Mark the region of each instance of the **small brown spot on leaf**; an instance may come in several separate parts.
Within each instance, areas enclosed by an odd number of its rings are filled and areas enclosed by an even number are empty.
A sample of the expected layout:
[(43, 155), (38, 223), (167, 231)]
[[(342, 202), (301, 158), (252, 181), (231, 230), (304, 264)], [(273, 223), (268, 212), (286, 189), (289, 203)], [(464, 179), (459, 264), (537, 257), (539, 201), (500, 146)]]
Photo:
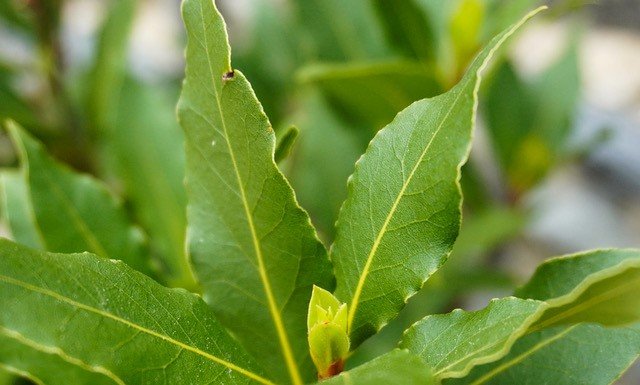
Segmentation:
[(232, 70), (223, 74), (222, 79), (223, 81), (227, 81), (233, 79), (235, 75), (235, 72)]

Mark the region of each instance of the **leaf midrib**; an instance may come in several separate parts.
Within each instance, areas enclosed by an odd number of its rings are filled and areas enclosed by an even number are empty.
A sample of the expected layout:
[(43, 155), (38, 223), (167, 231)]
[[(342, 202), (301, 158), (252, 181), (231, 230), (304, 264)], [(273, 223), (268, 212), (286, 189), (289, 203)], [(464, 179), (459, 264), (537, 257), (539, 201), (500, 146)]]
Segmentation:
[(580, 325), (573, 325), (553, 336), (543, 340), (511, 360), (508, 361), (490, 371), (469, 385), (479, 385), (485, 383), (493, 377), (515, 365), (521, 362), (539, 350), (562, 338), (574, 329)]
[[(400, 193), (396, 199), (393, 206), (382, 227), (367, 258), (363, 273), (360, 278), (353, 298), (349, 307), (349, 316), (347, 324), (349, 333), (352, 333), (352, 324), (355, 317), (359, 297), (371, 264), (372, 259), (375, 254), (392, 216), (410, 181), (415, 171), (422, 161), (426, 152), (444, 124), (444, 121), (448, 119), (450, 114), (463, 92), (460, 92), (452, 104), (452, 106), (442, 120), (441, 124), (433, 135), (412, 171), (407, 180), (403, 185)], [(467, 82), (475, 78), (475, 82), (472, 97), (473, 104), (471, 117), (472, 129), (475, 124), (475, 118), (478, 101), (478, 95), (482, 72), (495, 53), (501, 46), (505, 40), (515, 33), (525, 22), (539, 12), (549, 7), (543, 5), (530, 12), (517, 23), (504, 33), (496, 43), (489, 51), (486, 56), (480, 64), (475, 73), (462, 83), (457, 84), (454, 88), (464, 88)], [(474, 66), (475, 60), (470, 67)], [(459, 181), (457, 181), (458, 187), (459, 190)]]
[[(570, 317), (599, 304), (615, 297), (620, 294), (627, 292), (634, 287), (640, 282), (640, 278), (638, 278), (633, 280), (629, 281), (622, 285), (617, 286), (610, 290), (605, 291), (575, 306), (571, 306), (567, 309), (540, 323), (533, 328), (530, 332), (534, 332), (545, 328), (565, 318)], [(549, 310), (553, 310), (552, 306)]]
[(26, 379), (31, 381), (37, 385), (47, 385), (41, 379), (30, 373), (19, 369), (13, 366), (8, 365), (0, 361), (0, 369), (4, 369), (9, 373)]
[(51, 290), (34, 285), (24, 281), (0, 274), (0, 281), (34, 292), (50, 297), (57, 301), (65, 303), (75, 308), (87, 311), (112, 320), (139, 331), (196, 354), (236, 372), (265, 385), (275, 385), (274, 383), (256, 374), (218, 357), (166, 335), (157, 332), (111, 313), (77, 301)]
[[(386, 233), (386, 230), (403, 196), (415, 173), (422, 162), (426, 154), (445, 123), (449, 118), (453, 110), (456, 106), (463, 92), (459, 92), (456, 96), (451, 106), (444, 116), (436, 130), (431, 137), (425, 148), (419, 157), (407, 178), (393, 203), (391, 208), (381, 228), (378, 233), (366, 260), (364, 268), (357, 285), (349, 309), (348, 328), (350, 334), (359, 302), (359, 298), (361, 294), (373, 260), (382, 239)], [(471, 77), (466, 82), (460, 84), (460, 88), (464, 88)]]
[(296, 385), (302, 385), (303, 383), (297, 364), (295, 362), (289, 340), (274, 297), (264, 263), (260, 241), (257, 234), (241, 176), (239, 170), (233, 149), (229, 139), (225, 116), (215, 78), (208, 45), (207, 25), (204, 19), (204, 11), (202, 2), (199, 2), (202, 27), (204, 32), (204, 47), (206, 55), (213, 88), (218, 109), (220, 112), (220, 118), (226, 144), (229, 150), (229, 155), (231, 159), (239, 190), (247, 222), (251, 235), (254, 250), (258, 264), (259, 273), (267, 299), (271, 316), (279, 338), (279, 341), (292, 382)]

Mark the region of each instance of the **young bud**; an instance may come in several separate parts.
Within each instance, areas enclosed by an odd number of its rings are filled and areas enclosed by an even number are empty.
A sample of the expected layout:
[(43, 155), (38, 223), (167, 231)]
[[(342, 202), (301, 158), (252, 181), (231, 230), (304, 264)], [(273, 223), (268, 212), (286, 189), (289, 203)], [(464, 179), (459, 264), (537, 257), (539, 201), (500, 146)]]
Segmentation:
[(340, 302), (329, 292), (314, 285), (308, 313), (308, 340), (312, 359), (318, 371), (318, 379), (324, 379), (335, 375), (343, 371), (344, 361), (349, 353), (350, 343), (347, 331), (347, 305)]

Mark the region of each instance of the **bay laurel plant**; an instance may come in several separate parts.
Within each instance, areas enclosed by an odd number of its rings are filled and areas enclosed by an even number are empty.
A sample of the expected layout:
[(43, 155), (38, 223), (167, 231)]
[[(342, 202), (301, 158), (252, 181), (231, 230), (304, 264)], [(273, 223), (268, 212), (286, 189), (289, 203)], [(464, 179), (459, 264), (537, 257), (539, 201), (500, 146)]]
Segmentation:
[(185, 0), (181, 9), (187, 32), (186, 73), (177, 115), (186, 137), (187, 250), (202, 295), (162, 286), (158, 271), (149, 265), (142, 232), (127, 222), (122, 204), (96, 179), (78, 174), (55, 161), (36, 140), (12, 121), (5, 124), (22, 160), (19, 172), (3, 174), (3, 201), (14, 240), (0, 240), (0, 368), (40, 384), (302, 384), (320, 381), (325, 384), (612, 384), (640, 354), (640, 250), (597, 250), (547, 260), (512, 297), (493, 300), (484, 310), (427, 316), (404, 331), (397, 348), (361, 365), (350, 367), (350, 354), (396, 316), (406, 302), (446, 261), (458, 234), (461, 218), (460, 170), (469, 155), (482, 73), (496, 51), (540, 8), (493, 38), (477, 55), (458, 84), (442, 95), (412, 103), (374, 137), (348, 182), (348, 195), (339, 214), (333, 246), (327, 252), (275, 161), (275, 154), (287, 154), (287, 141), (276, 142), (274, 131), (244, 74), (232, 66), (225, 23), (212, 0)]

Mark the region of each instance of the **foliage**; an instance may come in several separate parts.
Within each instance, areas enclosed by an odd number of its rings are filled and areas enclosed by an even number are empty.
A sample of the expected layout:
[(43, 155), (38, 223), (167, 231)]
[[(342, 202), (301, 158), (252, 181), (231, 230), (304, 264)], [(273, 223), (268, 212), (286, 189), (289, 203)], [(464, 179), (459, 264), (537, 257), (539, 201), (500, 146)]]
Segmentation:
[[(40, 33), (23, 37), (41, 46), (49, 64), (43, 105), (32, 105), (11, 85), (18, 69), (0, 72), (1, 115), (17, 156), (18, 167), (7, 167), (0, 172), (3, 217), (14, 241), (0, 239), (0, 385), (18, 375), (38, 384), (304, 384), (446, 384), (573, 383), (611, 384), (640, 355), (640, 250), (597, 250), (548, 260), (510, 297), (492, 300), (484, 310), (423, 315), (374, 358), (358, 366), (356, 349), (402, 315), (406, 302), (424, 285), (444, 305), (460, 291), (458, 282), (483, 265), (483, 254), (522, 227), (521, 197), (567, 156), (566, 141), (578, 91), (574, 48), (536, 80), (522, 81), (509, 61), (500, 61), (485, 95), (480, 89), (487, 66), (500, 49), (540, 8), (527, 14), (512, 2), (469, 0), (454, 1), (405, 1), (391, 8), (388, 2), (297, 1), (283, 21), (314, 42), (303, 58), (291, 53), (304, 43), (297, 35), (273, 45), (283, 64), (272, 72), (257, 68), (277, 54), (240, 54), (273, 121), (269, 120), (246, 75), (232, 65), (227, 26), (214, 0), (184, 0), (181, 8), (187, 36), (185, 79), (178, 104), (179, 129), (171, 114), (171, 88), (146, 85), (128, 72), (124, 53), (137, 1), (114, 2), (101, 32), (94, 64), (72, 80), (60, 78), (62, 62), (54, 53), (60, 4), (33, 2), (27, 11), (3, 4), (0, 14), (21, 32), (38, 24)], [(483, 195), (482, 182), (467, 163), (478, 109), (486, 112), (489, 133), (504, 176), (508, 198), (502, 207)], [(461, 229), (463, 191), (470, 196), (471, 220)], [(85, 78), (85, 88), (71, 92), (64, 84)], [(295, 99), (287, 92), (296, 80), (302, 85)], [(260, 31), (266, 39), (278, 39), (279, 33)], [(351, 171), (346, 190), (337, 187)], [(291, 98), (296, 100), (294, 111), (286, 110)], [(259, 13), (276, 25), (272, 13)], [(479, 106), (483, 94), (489, 103)]]

